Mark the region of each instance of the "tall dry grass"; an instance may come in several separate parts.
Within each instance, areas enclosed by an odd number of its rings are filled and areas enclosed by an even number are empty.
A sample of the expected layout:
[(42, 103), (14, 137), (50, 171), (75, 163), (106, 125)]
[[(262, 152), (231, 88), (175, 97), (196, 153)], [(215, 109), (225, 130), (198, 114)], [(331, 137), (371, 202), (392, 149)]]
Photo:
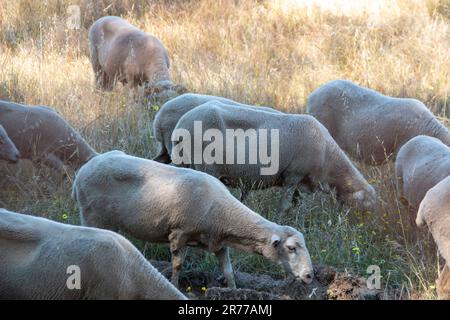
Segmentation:
[[(106, 14), (122, 16), (139, 27), (159, 37), (167, 47), (172, 61), (172, 75), (175, 81), (186, 85), (191, 91), (223, 96), (250, 104), (269, 105), (290, 112), (304, 112), (307, 96), (321, 84), (332, 79), (345, 78), (393, 96), (418, 98), (445, 122), (449, 105), (450, 16), (448, 0), (396, 0), (370, 1), (320, 1), (294, 0), (238, 1), (214, 0), (192, 1), (58, 0), (39, 1), (23, 0), (1, 0), (0, 12), (0, 98), (30, 104), (41, 104), (53, 107), (80, 131), (92, 145), (100, 151), (122, 149), (132, 154), (150, 158), (156, 153), (151, 131), (151, 123), (157, 108), (144, 108), (130, 99), (126, 88), (119, 87), (112, 93), (95, 91), (87, 52), (87, 29), (94, 20)], [(374, 213), (363, 213), (339, 207), (332, 197), (318, 193), (304, 197), (302, 202), (287, 219), (278, 217), (273, 213), (280, 194), (273, 190), (253, 193), (246, 204), (272, 219), (298, 227), (305, 232), (314, 260), (364, 275), (367, 265), (376, 264), (382, 267), (383, 284), (401, 298), (435, 298), (434, 283), (439, 267), (436, 250), (425, 231), (418, 231), (411, 223), (411, 214), (398, 202), (392, 177), (392, 164), (378, 168), (361, 168), (380, 193), (380, 206)], [(62, 183), (47, 169), (23, 165), (18, 172), (16, 167), (2, 166), (0, 205), (19, 211), (28, 212), (71, 223), (78, 223), (77, 211), (70, 199), (70, 178)], [(279, 275), (279, 269), (257, 257), (234, 253), (234, 259), (237, 269)], [(66, 24), (68, 6), (76, 4), (82, 9), (80, 30), (69, 29)], [(200, 257), (191, 265), (192, 269), (209, 269), (217, 266), (208, 254), (193, 252)], [(147, 245), (136, 242), (149, 256), (168, 257), (165, 247)]]

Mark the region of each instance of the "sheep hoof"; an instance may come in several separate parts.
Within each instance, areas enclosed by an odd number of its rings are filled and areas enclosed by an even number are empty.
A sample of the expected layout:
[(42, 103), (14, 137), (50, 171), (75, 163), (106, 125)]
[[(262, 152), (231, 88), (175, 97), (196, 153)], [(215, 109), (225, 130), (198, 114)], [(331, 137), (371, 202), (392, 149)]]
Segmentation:
[(230, 289), (235, 290), (237, 289), (235, 282), (234, 282), (228, 285), (229, 290)]

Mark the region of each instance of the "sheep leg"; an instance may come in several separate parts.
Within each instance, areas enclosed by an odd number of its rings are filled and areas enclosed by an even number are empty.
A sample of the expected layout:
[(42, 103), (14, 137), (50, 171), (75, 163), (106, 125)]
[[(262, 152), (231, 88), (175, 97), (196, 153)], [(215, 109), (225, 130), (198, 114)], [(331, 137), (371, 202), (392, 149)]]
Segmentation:
[(303, 182), (299, 184), (299, 185), (295, 190), (293, 194), (293, 197), (292, 202), (294, 206), (297, 206), (299, 204), (300, 200), (300, 195), (301, 193), (305, 193), (310, 194), (314, 192), (316, 188), (316, 186), (314, 186), (310, 183), (309, 182), (303, 183)]
[(314, 177), (307, 177), (301, 181), (298, 186), (300, 192), (307, 193), (311, 193), (315, 191), (318, 188), (319, 184)]
[(292, 206), (294, 195), (294, 194), (297, 189), (297, 187), (295, 186), (289, 186), (291, 187), (287, 187), (285, 190), (284, 196), (282, 197), (279, 210), (279, 214), (280, 216), (284, 216), (289, 210)]
[(95, 82), (97, 89), (104, 89), (106, 88), (106, 84), (107, 76), (100, 64), (98, 57), (98, 51), (96, 46), (94, 45), (90, 45), (90, 58), (95, 77)]
[(134, 101), (137, 103), (142, 103), (144, 96), (143, 90), (136, 84), (134, 82), (128, 84), (129, 94), (129, 99)]
[(183, 261), (184, 261), (184, 256), (186, 251), (185, 247), (175, 250), (171, 250), (172, 260), (172, 276), (171, 281), (174, 286), (178, 288), (179, 284), (179, 277), (181, 273)]
[(137, 103), (139, 103), (143, 100), (144, 96), (144, 90), (141, 84), (142, 84), (140, 80), (133, 71), (130, 71), (131, 68), (128, 68), (128, 72), (126, 72), (125, 77), (126, 81), (129, 91), (129, 95), (130, 99), (134, 99)]
[(97, 89), (103, 90), (106, 91), (112, 91), (114, 87), (114, 79), (110, 79), (112, 78), (105, 72), (106, 71), (100, 70), (95, 74), (96, 85)]
[(223, 248), (216, 252), (215, 253), (215, 254), (219, 260), (221, 268), (227, 283), (227, 286), (232, 289), (236, 289), (236, 287), (233, 270), (229, 254), (229, 248), (227, 247), (223, 247)]
[(185, 238), (182, 233), (178, 231), (173, 231), (169, 236), (170, 248), (172, 260), (172, 276), (171, 280), (172, 284), (178, 288), (179, 282), (179, 277), (181, 273), (183, 261), (185, 256), (186, 249), (185, 244)]
[(400, 203), (406, 207), (408, 207), (408, 201), (403, 192), (403, 179), (402, 174), (399, 173), (402, 172), (401, 166), (398, 164), (396, 164), (396, 170), (395, 174), (396, 182), (396, 187), (397, 195), (399, 198)]
[(247, 188), (245, 188), (241, 187), (240, 190), (240, 202), (244, 202), (247, 197), (249, 192)]
[[(283, 185), (285, 189), (284, 191), (284, 195), (281, 200), (280, 207), (278, 212), (280, 216), (284, 216), (291, 208), (293, 204), (294, 198), (295, 196), (295, 198), (299, 197), (299, 195), (297, 196), (299, 185), (301, 185), (304, 178), (303, 176), (297, 176), (293, 175), (291, 176), (287, 176), (286, 180), (284, 181)], [(294, 200), (298, 201), (298, 199)]]
[(95, 84), (97, 89), (103, 89), (103, 84), (104, 74), (102, 70), (97, 70), (99, 71), (95, 71), (94, 76), (95, 74)]
[(299, 204), (300, 196), (300, 191), (297, 187), (294, 191), (292, 201), (293, 205), (295, 206)]

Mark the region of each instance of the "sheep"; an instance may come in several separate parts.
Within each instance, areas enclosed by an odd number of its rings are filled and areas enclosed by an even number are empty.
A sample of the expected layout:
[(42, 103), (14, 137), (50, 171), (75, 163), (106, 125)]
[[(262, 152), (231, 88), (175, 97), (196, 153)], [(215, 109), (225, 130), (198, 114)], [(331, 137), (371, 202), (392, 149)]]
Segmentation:
[(443, 179), (450, 175), (450, 148), (444, 144), (437, 138), (427, 136), (419, 135), (410, 140), (400, 148), (395, 163), (395, 171), (397, 191), (401, 198), (407, 201), (410, 208), (415, 214), (419, 206), (427, 191), (433, 187)]
[(0, 289), (0, 299), (139, 299), (187, 299), (168, 280), (153, 267), (131, 243), (123, 237), (111, 231), (63, 224), (46, 219), (13, 212), (0, 208)]
[(95, 157), (82, 167), (77, 174), (73, 186), (72, 196), (79, 208), (82, 224), (117, 231), (121, 231), (143, 241), (169, 243), (172, 259), (172, 283), (177, 286), (185, 252), (187, 246), (196, 246), (215, 253), (219, 260), (226, 282), (230, 288), (236, 288), (229, 252), (229, 247), (259, 254), (271, 260), (282, 264), (286, 272), (307, 283), (312, 282), (313, 272), (311, 261), (302, 233), (289, 226), (281, 226), (264, 218), (239, 202), (219, 180), (206, 174), (189, 169), (166, 165), (161, 163), (128, 155), (120, 151), (111, 151)]
[(114, 87), (116, 81), (120, 81), (123, 85), (127, 85), (136, 92), (138, 87), (144, 85), (146, 94), (152, 94), (159, 98), (167, 99), (186, 90), (182, 86), (173, 84), (169, 73), (170, 63), (167, 51), (161, 41), (152, 35), (144, 32), (119, 17), (111, 16), (106, 16), (95, 21), (89, 30), (88, 37), (89, 41), (90, 59), (95, 76), (97, 88), (106, 91), (111, 91)]
[(387, 96), (370, 89), (359, 86), (349, 81), (343, 80), (334, 80), (323, 85), (317, 89), (308, 97), (307, 112), (315, 117), (328, 129), (330, 133), (343, 150), (349, 153), (352, 157), (369, 165), (379, 165), (390, 160), (394, 159), (400, 147), (409, 140), (418, 135), (426, 135), (438, 138), (446, 145), (450, 145), (450, 133), (420, 101), (413, 99), (395, 98)]
[(450, 175), (428, 190), (420, 204), (416, 220), (416, 224), (420, 227), (426, 223), (436, 243), (440, 253), (445, 261), (445, 265), (442, 270), (436, 286), (439, 299), (450, 299), (450, 215)]
[[(311, 116), (268, 112), (247, 108), (238, 108), (216, 101), (211, 101), (193, 109), (181, 117), (175, 128), (172, 140), (176, 144), (178, 132), (183, 141), (175, 145), (171, 152), (172, 159), (177, 159), (176, 164), (205, 172), (218, 178), (231, 187), (240, 187), (243, 196), (241, 201), (251, 189), (280, 186), (286, 189), (280, 206), (280, 214), (285, 214), (292, 206), (292, 202), (297, 199), (299, 191), (312, 191), (322, 184), (326, 188), (330, 187), (335, 188), (339, 199), (345, 202), (356, 200), (363, 208), (370, 208), (374, 205), (376, 196), (375, 190), (365, 179), (335, 142), (324, 126)], [(195, 123), (201, 123), (202, 131), (206, 133), (206, 129), (218, 130), (225, 144), (237, 140), (237, 147), (230, 146), (231, 150), (242, 150), (240, 155), (246, 158), (243, 164), (237, 164), (233, 153), (231, 161), (226, 161), (229, 157), (226, 150), (223, 150), (223, 158), (216, 161), (206, 161), (203, 157), (198, 161), (185, 161), (185, 149), (195, 156), (196, 144), (200, 144), (197, 150), (204, 154), (210, 143), (195, 141)], [(258, 146), (259, 152), (271, 149), (272, 157), (269, 164), (264, 164), (260, 154), (258, 160), (250, 163), (251, 147), (244, 139), (235, 139), (239, 130), (248, 133), (255, 129), (254, 140), (264, 141), (263, 135), (271, 131), (270, 135), (277, 132), (279, 137), (270, 138), (266, 137), (266, 145)], [(234, 131), (235, 136), (227, 137), (230, 129)], [(247, 140), (253, 139), (250, 133)], [(221, 139), (214, 137), (216, 143)], [(183, 136), (187, 131), (188, 137)], [(179, 155), (183, 150), (183, 156)], [(261, 172), (267, 168), (267, 172)]]
[(0, 124), (4, 127), (12, 141), (20, 152), (21, 158), (30, 160), (34, 162), (41, 162), (54, 169), (66, 173), (65, 166), (66, 164), (74, 171), (91, 158), (96, 155), (96, 151), (56, 112), (51, 108), (43, 106), (27, 106), (11, 102), (4, 101), (0, 101)]
[(0, 160), (4, 160), (8, 161), (12, 163), (16, 163), (18, 162), (20, 158), (20, 154), (16, 147), (9, 137), (6, 131), (2, 125), (0, 125)]
[(281, 113), (280, 111), (267, 107), (258, 107), (239, 103), (235, 101), (226, 98), (215, 96), (190, 93), (186, 93), (175, 98), (165, 103), (158, 112), (153, 123), (153, 136), (160, 146), (160, 150), (157, 156), (152, 160), (167, 164), (171, 162), (170, 153), (168, 150), (171, 150), (171, 136), (177, 122), (185, 113), (202, 104), (214, 100), (241, 107), (258, 108), (258, 110), (264, 110), (268, 112)]

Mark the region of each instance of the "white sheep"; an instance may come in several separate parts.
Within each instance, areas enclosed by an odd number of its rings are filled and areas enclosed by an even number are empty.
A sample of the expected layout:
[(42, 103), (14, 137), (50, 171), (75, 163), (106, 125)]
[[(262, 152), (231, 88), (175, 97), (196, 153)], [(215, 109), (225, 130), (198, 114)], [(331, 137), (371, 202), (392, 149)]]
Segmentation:
[(89, 30), (89, 39), (90, 59), (96, 80), (97, 87), (103, 90), (109, 91), (113, 89), (115, 82), (119, 81), (136, 91), (138, 87), (144, 85), (146, 90), (146, 94), (154, 94), (161, 99), (167, 99), (186, 90), (182, 86), (173, 84), (169, 73), (170, 63), (167, 51), (162, 42), (151, 34), (142, 31), (120, 17), (112, 16), (106, 16), (95, 21)]
[(269, 112), (280, 113), (280, 111), (267, 107), (255, 106), (239, 103), (235, 101), (221, 97), (208, 95), (190, 93), (186, 93), (168, 101), (161, 107), (156, 116), (153, 123), (153, 131), (155, 140), (157, 141), (160, 147), (158, 154), (153, 160), (164, 163), (170, 163), (171, 161), (169, 149), (170, 151), (172, 147), (171, 140), (172, 133), (179, 119), (187, 112), (200, 105), (210, 101), (218, 101), (232, 105), (242, 107), (255, 108)]
[(413, 138), (401, 147), (398, 153), (395, 163), (395, 170), (397, 190), (399, 195), (406, 200), (412, 211), (416, 213), (420, 203), (428, 190), (445, 178), (450, 175), (450, 148), (444, 144), (437, 138), (421, 135)]
[(20, 152), (21, 158), (29, 159), (35, 162), (41, 162), (50, 167), (63, 172), (66, 164), (73, 170), (77, 170), (83, 164), (96, 154), (95, 150), (87, 143), (77, 131), (73, 128), (56, 112), (49, 107), (41, 106), (28, 106), (6, 101), (0, 101), (0, 124), (4, 127), (10, 138)]
[(95, 157), (82, 167), (77, 174), (73, 187), (73, 197), (79, 208), (83, 224), (127, 233), (142, 240), (152, 242), (169, 242), (172, 256), (172, 283), (177, 285), (186, 246), (197, 246), (215, 253), (219, 259), (228, 287), (236, 288), (228, 247), (260, 254), (269, 259), (281, 263), (287, 272), (308, 283), (312, 282), (313, 272), (311, 261), (302, 233), (291, 227), (278, 225), (269, 221), (240, 203), (219, 180), (206, 174), (189, 169), (175, 167), (148, 160), (127, 155), (119, 151), (112, 151)]
[[(280, 209), (280, 213), (284, 213), (290, 209), (299, 192), (304, 190), (311, 191), (320, 186), (335, 188), (339, 200), (351, 202), (355, 201), (365, 208), (370, 208), (375, 202), (376, 194), (374, 189), (365, 179), (352, 163), (330, 135), (325, 127), (311, 116), (279, 113), (273, 113), (247, 108), (238, 108), (216, 101), (210, 101), (186, 113), (177, 124), (172, 138), (176, 139), (175, 135), (186, 131), (190, 133), (189, 137), (172, 150), (172, 159), (177, 158), (180, 165), (187, 166), (205, 172), (218, 178), (231, 187), (238, 187), (242, 189), (242, 195), (246, 195), (249, 190), (274, 186), (282, 186), (285, 190)], [(247, 140), (240, 139), (235, 147), (229, 150), (243, 150), (246, 160), (244, 164), (227, 163), (228, 156), (227, 149), (223, 148), (223, 159), (219, 159), (213, 163), (202, 158), (198, 163), (185, 163), (182, 156), (178, 156), (186, 141), (193, 149), (187, 151), (194, 155), (196, 151), (194, 146), (200, 144), (199, 151), (205, 153), (210, 142), (195, 141), (195, 122), (201, 123), (203, 133), (210, 129), (219, 131), (224, 138), (224, 145), (229, 142), (227, 131), (231, 130), (256, 130), (257, 139), (261, 142), (263, 133), (267, 133), (267, 146), (258, 145), (258, 151), (271, 149), (272, 155), (271, 164), (264, 164), (260, 156), (253, 165), (249, 160), (250, 148)], [(278, 171), (268, 174), (262, 174), (262, 168), (274, 167), (275, 160), (278, 164)], [(277, 130), (279, 135), (277, 139), (270, 137), (269, 131)]]
[(439, 299), (450, 299), (450, 176), (448, 176), (428, 191), (420, 204), (416, 220), (417, 226), (422, 226), (426, 223), (436, 243), (440, 253), (445, 260), (445, 264), (437, 281), (437, 286), (436, 287)]
[(314, 91), (308, 98), (307, 111), (323, 124), (343, 150), (347, 152), (353, 157), (371, 165), (378, 165), (390, 159), (394, 159), (400, 147), (409, 140), (418, 135), (426, 135), (438, 138), (446, 145), (450, 145), (450, 134), (447, 128), (439, 122), (423, 103), (415, 99), (395, 98), (387, 96), (370, 89), (359, 86), (349, 81), (343, 80), (334, 80), (323, 85)]
[(37, 217), (11, 212), (0, 208), (0, 299), (143, 299), (187, 299), (170, 282), (153, 267), (131, 243), (123, 237), (110, 231), (92, 228), (68, 225)]
[(16, 147), (9, 137), (6, 131), (2, 125), (0, 125), (0, 160), (5, 160), (13, 163), (17, 163), (18, 162), (20, 158), (20, 154)]

